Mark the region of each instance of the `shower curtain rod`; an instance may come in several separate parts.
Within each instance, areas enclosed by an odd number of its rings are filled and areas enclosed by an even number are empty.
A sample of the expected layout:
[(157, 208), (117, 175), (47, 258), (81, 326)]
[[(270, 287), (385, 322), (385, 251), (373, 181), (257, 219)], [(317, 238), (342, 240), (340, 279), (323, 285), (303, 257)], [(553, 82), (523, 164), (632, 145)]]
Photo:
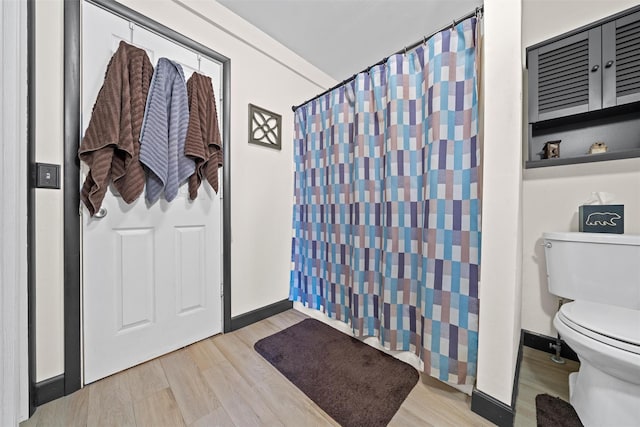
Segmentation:
[(293, 113), (302, 106), (320, 97), (345, 84), (355, 79), (357, 75), (363, 72), (368, 72), (371, 68), (384, 63), (390, 58), (388, 57), (398, 54), (405, 54), (424, 43), (438, 33), (448, 28), (452, 29), (459, 23), (474, 16), (480, 16), (483, 12), (483, 5), (475, 7), (474, 11), (468, 13), (462, 16), (457, 19), (453, 20), (452, 24), (444, 26), (440, 29), (435, 31), (429, 35), (424, 37), (420, 40), (400, 50), (389, 56), (385, 57), (379, 61), (358, 73), (357, 73), (310, 99), (296, 106), (297, 105), (291, 106)]

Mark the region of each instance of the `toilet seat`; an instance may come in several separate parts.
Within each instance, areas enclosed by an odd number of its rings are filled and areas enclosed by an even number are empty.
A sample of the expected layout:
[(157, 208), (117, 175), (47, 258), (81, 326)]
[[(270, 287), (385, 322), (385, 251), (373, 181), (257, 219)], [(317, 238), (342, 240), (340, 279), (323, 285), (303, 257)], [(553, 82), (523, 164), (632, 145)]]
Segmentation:
[(600, 342), (625, 351), (640, 355), (640, 311), (586, 301), (575, 301), (562, 305), (558, 314), (558, 318), (569, 327), (582, 334)]

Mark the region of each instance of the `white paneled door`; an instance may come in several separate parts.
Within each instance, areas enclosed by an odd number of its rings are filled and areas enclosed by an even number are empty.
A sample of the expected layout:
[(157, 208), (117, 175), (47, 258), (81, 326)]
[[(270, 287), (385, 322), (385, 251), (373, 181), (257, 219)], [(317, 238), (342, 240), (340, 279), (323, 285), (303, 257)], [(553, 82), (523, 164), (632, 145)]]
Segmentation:
[[(84, 384), (89, 383), (222, 331), (221, 286), (221, 197), (205, 182), (200, 189), (198, 199), (190, 202), (186, 185), (182, 185), (178, 197), (170, 203), (163, 199), (149, 206), (143, 195), (131, 205), (126, 204), (111, 187), (102, 204), (104, 216), (91, 218), (86, 208), (82, 206)], [(159, 57), (166, 57), (182, 64), (187, 80), (195, 69), (212, 78), (218, 106), (222, 105), (220, 98), (221, 65), (199, 56), (195, 53), (95, 6), (83, 2), (82, 61), (82, 117), (83, 131), (87, 127), (95, 100), (103, 81), (108, 62), (122, 39), (146, 50), (154, 67)]]

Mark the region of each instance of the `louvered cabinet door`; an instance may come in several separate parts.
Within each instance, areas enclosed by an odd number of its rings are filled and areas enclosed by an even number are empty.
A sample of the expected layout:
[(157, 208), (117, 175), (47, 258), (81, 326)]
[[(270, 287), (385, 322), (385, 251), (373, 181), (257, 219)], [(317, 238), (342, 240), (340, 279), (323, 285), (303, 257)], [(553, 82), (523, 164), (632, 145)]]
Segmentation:
[(602, 28), (603, 48), (602, 52), (603, 76), (603, 107), (610, 107), (640, 101), (640, 12), (636, 12), (606, 24)]
[(529, 84), (529, 122), (532, 123), (602, 109), (601, 60), (601, 28), (597, 27), (532, 50), (528, 52)]

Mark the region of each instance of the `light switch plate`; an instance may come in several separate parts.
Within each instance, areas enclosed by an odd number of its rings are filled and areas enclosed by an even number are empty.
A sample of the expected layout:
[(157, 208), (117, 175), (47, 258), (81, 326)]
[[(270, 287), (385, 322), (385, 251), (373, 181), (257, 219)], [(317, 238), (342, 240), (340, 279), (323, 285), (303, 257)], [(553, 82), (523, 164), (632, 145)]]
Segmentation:
[(40, 163), (36, 163), (35, 186), (37, 188), (49, 188), (60, 189), (60, 165)]

